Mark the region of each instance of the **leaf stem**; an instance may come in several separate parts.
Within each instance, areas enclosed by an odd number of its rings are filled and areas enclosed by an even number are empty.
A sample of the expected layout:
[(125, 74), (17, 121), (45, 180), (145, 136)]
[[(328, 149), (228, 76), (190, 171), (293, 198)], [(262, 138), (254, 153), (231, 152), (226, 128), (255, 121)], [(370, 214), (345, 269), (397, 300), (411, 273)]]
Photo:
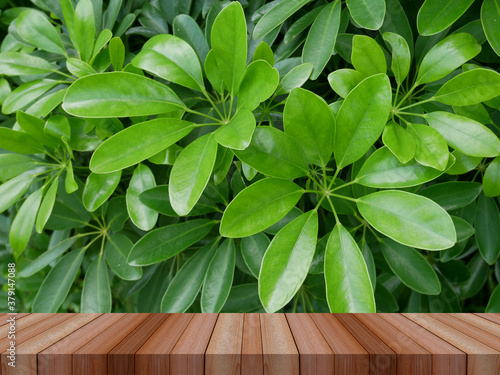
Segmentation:
[(429, 102), (434, 101), (434, 97), (427, 99), (408, 105), (400, 108), (399, 109), (399, 110), (403, 110), (417, 106), (422, 104), (425, 103)]

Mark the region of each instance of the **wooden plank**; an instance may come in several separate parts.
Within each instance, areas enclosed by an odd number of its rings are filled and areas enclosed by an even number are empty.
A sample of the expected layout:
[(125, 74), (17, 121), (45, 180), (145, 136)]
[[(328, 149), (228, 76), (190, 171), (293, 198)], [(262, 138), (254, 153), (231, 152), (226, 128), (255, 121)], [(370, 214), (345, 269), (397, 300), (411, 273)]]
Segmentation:
[(375, 314), (352, 314), (359, 320), (372, 332), (378, 336), (381, 340), (397, 354), (397, 375), (404, 375), (409, 374), (418, 375), (426, 375), (431, 373), (432, 369), (432, 362), (431, 354), (412, 339), (390, 324)]
[(349, 375), (353, 374), (360, 375), (369, 375), (369, 370), (370, 358), (368, 353), (363, 347), (340, 322), (333, 314), (310, 314), (310, 316), (320, 331), (334, 353), (335, 375)]
[(263, 375), (263, 356), (262, 341), (260, 321), (260, 314), (254, 313), (244, 314), (243, 335), (242, 348), (242, 360), (241, 375)]
[(423, 328), (414, 322), (399, 314), (391, 314), (383, 313), (377, 315), (398, 329), (432, 354), (432, 373), (436, 375), (466, 375), (466, 364), (467, 359), (466, 354), (438, 336)]
[(205, 355), (205, 375), (218, 375), (222, 374), (233, 375), (240, 375), (241, 371), (241, 359), (243, 332), (243, 325), (244, 323), (242, 314), (221, 314), (218, 319), (213, 332), (207, 349)]
[(74, 353), (72, 357), (73, 363), (73, 375), (107, 375), (107, 354), (115, 347), (151, 314), (128, 314), (118, 321), (101, 334), (88, 342)]
[(293, 375), (299, 375), (299, 355), (292, 335), (286, 319), (283, 314), (261, 314), (261, 327), (263, 351), (264, 373), (266, 375), (282, 374)]
[[(18, 320), (22, 318), (33, 314), (25, 313), (16, 313), (18, 314), (10, 313), (1, 313), (0, 316), (0, 329), (4, 328), (3, 326), (8, 324), (10, 321), (8, 320), (12, 317), (15, 317), (17, 321)], [(0, 336), (0, 337), (4, 337), (2, 336)]]
[(388, 347), (379, 337), (366, 328), (357, 318), (350, 314), (336, 314), (335, 316), (349, 331), (370, 355), (370, 374), (383, 375), (392, 375), (396, 374), (397, 363), (396, 362), (396, 355), (393, 350)]
[(476, 315), (472, 314), (452, 313), (447, 315), (449, 315), (473, 325), (497, 336), (500, 337), (500, 325)]
[(189, 323), (171, 352), (169, 357), (170, 365), (170, 375), (203, 375), (205, 366), (204, 355), (208, 345), (215, 325), (218, 318), (218, 314), (196, 314)]
[[(3, 374), (6, 375), (15, 375), (19, 374), (26, 375), (37, 375), (37, 354), (49, 346), (65, 337), (76, 330), (97, 318), (101, 314), (77, 314), (69, 319), (26, 341), (16, 346), (16, 367), (7, 367)], [(2, 362), (7, 360), (7, 352), (2, 354)]]
[(467, 374), (495, 374), (500, 372), (500, 353), (493, 349), (474, 339), (426, 314), (413, 314), (403, 313), (404, 316), (418, 324), (424, 328), (447, 341), (467, 354)]
[[(15, 329), (18, 333), (20, 330), (25, 328), (47, 318), (54, 314), (25, 314), (20, 319), (19, 314), (15, 318)], [(0, 338), (4, 338), (8, 335), (10, 328), (11, 330), (10, 324), (0, 326)]]
[(72, 333), (63, 339), (52, 345), (38, 354), (37, 358), (38, 366), (38, 375), (72, 375), (72, 354), (88, 342), (107, 330), (108, 328), (126, 315), (121, 313), (115, 313), (113, 314), (103, 314), (96, 319)]
[(499, 324), (500, 324), (500, 314), (488, 313), (476, 313), (473, 315), (476, 315), (484, 319), (486, 319), (494, 323)]
[(329, 375), (334, 375), (334, 355), (328, 344), (319, 330), (308, 314), (286, 314), (286, 316), (290, 329), (295, 341), (299, 353), (300, 375), (314, 375), (316, 374)]
[(108, 355), (108, 375), (134, 375), (135, 371), (135, 365), (134, 358), (135, 354), (150, 337), (167, 318), (169, 314), (152, 314), (149, 318), (145, 320), (132, 332), (113, 349)]

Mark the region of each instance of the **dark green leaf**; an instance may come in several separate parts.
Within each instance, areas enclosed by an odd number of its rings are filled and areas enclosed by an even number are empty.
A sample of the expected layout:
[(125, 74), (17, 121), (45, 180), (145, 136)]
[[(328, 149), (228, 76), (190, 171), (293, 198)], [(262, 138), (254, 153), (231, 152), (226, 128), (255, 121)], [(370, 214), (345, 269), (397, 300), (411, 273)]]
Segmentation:
[(500, 254), (500, 231), (497, 229), (500, 228), (500, 214), (499, 209), (494, 199), (486, 197), (483, 193), (479, 196), (475, 219), (476, 239), (480, 253), (487, 263), (491, 265), (496, 262)]
[(127, 263), (127, 260), (132, 249), (133, 245), (129, 238), (122, 234), (117, 233), (110, 236), (105, 248), (106, 261), (113, 272), (122, 279), (127, 280), (139, 280), (143, 275), (141, 267), (132, 266)]
[(105, 262), (102, 256), (98, 256), (90, 265), (85, 275), (82, 292), (81, 303), (81, 313), (110, 313), (112, 306), (112, 298), (108, 274), (108, 270)]

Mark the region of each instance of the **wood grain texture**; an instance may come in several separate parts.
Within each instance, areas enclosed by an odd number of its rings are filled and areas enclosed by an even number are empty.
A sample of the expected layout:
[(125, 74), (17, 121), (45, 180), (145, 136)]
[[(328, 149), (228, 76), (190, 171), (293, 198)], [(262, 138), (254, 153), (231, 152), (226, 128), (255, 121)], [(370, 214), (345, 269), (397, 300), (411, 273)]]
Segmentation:
[(249, 314), (244, 314), (244, 316), (242, 350), (241, 371), (241, 375), (263, 375), (263, 358), (262, 339), (260, 321), (260, 314), (254, 313)]
[(170, 372), (170, 362), (169, 358), (172, 350), (192, 318), (194, 314), (170, 314), (167, 318), (154, 332), (135, 354), (135, 373), (147, 375), (168, 375)]
[(108, 329), (112, 325), (125, 316), (125, 314), (116, 313), (114, 314), (104, 314), (72, 333), (63, 339), (55, 343), (37, 354), (38, 375), (72, 375), (72, 354), (93, 339)]
[(497, 324), (500, 324), (500, 314), (488, 313), (475, 313), (477, 314), (473, 314), (485, 319), (489, 320)]
[(317, 374), (334, 375), (334, 358), (333, 353), (328, 344), (319, 330), (308, 314), (301, 316), (294, 314), (285, 314), (299, 353), (300, 375), (313, 375)]
[(291, 333), (286, 319), (283, 314), (261, 314), (261, 325), (263, 352), (264, 374), (267, 375), (281, 374), (298, 375), (300, 371), (299, 362), (299, 355), (293, 337)]
[[(24, 314), (20, 317), (22, 314), (18, 314), (15, 318), (15, 330), (18, 331), (36, 323), (53, 315), (54, 314)], [(8, 317), (6, 319), (6, 324), (0, 327), (0, 338), (5, 338), (8, 334), (8, 333), (11, 328), (11, 324), (7, 321)]]
[(205, 375), (217, 375), (221, 374), (234, 375), (240, 375), (241, 371), (241, 358), (244, 320), (242, 314), (221, 314), (218, 319), (211, 337), (205, 356)]
[(336, 314), (336, 316), (339, 320), (365, 349), (370, 354), (370, 374), (385, 375), (396, 375), (396, 355), (393, 350), (388, 347), (379, 337), (369, 330), (355, 317), (350, 314)]
[(432, 354), (432, 374), (437, 375), (466, 375), (466, 354), (438, 336), (423, 328), (414, 322), (398, 314), (376, 314), (378, 316), (398, 329)]
[(363, 347), (340, 322), (333, 314), (324, 314), (310, 314), (310, 316), (322, 334), (332, 350), (334, 354), (335, 375), (348, 375), (352, 374), (369, 375), (369, 370), (370, 358), (368, 353)]
[(33, 314), (23, 313), (12, 314), (4, 313), (0, 313), (0, 331), (3, 327), (3, 326), (8, 324), (11, 317), (15, 317), (17, 321), (18, 320), (22, 318)]
[(182, 335), (170, 354), (170, 375), (203, 375), (205, 363), (204, 356), (210, 340), (215, 325), (218, 318), (218, 314), (196, 314), (185, 329)]
[(500, 324), (497, 324), (489, 320), (481, 318), (482, 317), (472, 314), (452, 313), (448, 315), (453, 317), (464, 321), (479, 328), (488, 332), (495, 335), (495, 336), (500, 337)]

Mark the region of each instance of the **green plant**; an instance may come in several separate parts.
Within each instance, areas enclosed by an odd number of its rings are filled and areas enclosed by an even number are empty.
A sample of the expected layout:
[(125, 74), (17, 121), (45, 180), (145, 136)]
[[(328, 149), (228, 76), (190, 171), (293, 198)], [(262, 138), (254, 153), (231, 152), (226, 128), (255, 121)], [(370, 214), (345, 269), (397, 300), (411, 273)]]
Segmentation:
[[(0, 68), (10, 79), (4, 78), (3, 114), (9, 115), (0, 128), (0, 181), (1, 227), (10, 234), (5, 259), (16, 258), (25, 307), (34, 311), (152, 311), (173, 312), (264, 311), (358, 312), (483, 310), (489, 300), (488, 311), (498, 310), (500, 288), (491, 293), (500, 277), (498, 232), (500, 184), (499, 141), (500, 75), (497, 71), (499, 34), (491, 24), (495, 11), (490, 0), (482, 2), (481, 20), (477, 19), (478, 6), (467, 0), (434, 16), (438, 1), (426, 0), (416, 15), (409, 3), (395, 0), (329, 2), (296, 1), (194, 2), (191, 18), (178, 5), (166, 10), (160, 4), (141, 5), (142, 26), (134, 27), (130, 6), (112, 2), (106, 7), (123, 18), (112, 34), (114, 19), (100, 31), (99, 1), (81, 0), (74, 10), (70, 1), (60, 3), (64, 28), (37, 10), (16, 11), (7, 38), (15, 39), (17, 48), (0, 52)], [(147, 15), (155, 10), (170, 15), (159, 30)], [(479, 292), (487, 281), (491, 291)], [(142, 46), (135, 40), (149, 38)], [(167, 34), (171, 23), (175, 35)]]

